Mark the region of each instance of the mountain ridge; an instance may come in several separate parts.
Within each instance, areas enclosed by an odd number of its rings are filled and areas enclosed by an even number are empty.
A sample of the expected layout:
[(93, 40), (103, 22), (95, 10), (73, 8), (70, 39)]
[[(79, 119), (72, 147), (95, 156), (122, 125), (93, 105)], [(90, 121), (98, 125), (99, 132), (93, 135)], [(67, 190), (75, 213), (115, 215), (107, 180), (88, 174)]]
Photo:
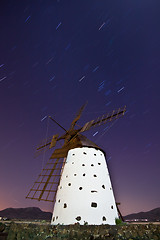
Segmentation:
[(27, 219), (34, 220), (32, 219), (43, 220), (51, 220), (52, 214), (51, 212), (46, 212), (41, 210), (40, 208), (36, 207), (29, 207), (25, 208), (7, 208), (3, 210), (0, 211), (0, 217), (7, 217), (9, 219)]
[[(0, 211), (0, 217), (6, 217), (9, 219), (17, 219), (34, 220), (51, 220), (52, 214), (51, 212), (42, 211), (40, 208), (36, 207), (28, 207), (26, 208), (7, 208), (3, 210)], [(142, 221), (146, 219), (151, 222), (160, 221), (160, 208), (156, 208), (146, 212), (141, 212), (129, 214), (123, 217), (125, 221), (126, 220), (131, 221), (136, 219)]]
[(149, 211), (145, 212), (143, 212), (135, 213), (124, 216), (124, 220), (135, 220), (133, 219), (142, 220), (147, 219), (147, 220), (152, 222), (156, 221), (160, 221), (160, 208), (156, 208)]

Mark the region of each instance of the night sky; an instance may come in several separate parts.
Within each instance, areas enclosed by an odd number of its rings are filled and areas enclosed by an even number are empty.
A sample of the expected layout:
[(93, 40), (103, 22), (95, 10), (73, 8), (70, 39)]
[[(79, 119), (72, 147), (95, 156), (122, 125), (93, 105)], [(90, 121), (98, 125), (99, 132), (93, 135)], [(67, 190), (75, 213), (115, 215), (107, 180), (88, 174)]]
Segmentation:
[(52, 211), (53, 207), (51, 203), (31, 200), (25, 198), (52, 151), (35, 159), (34, 154), (36, 147), (45, 137), (49, 137), (53, 134), (63, 134), (63, 130), (46, 118), (47, 114), (53, 116), (64, 128), (68, 129), (79, 108), (88, 100), (88, 104), (79, 122), (81, 126), (85, 123), (117, 108), (127, 106), (127, 111), (125, 115), (114, 122), (107, 124), (84, 133), (89, 139), (104, 149), (106, 153), (116, 201), (121, 203), (120, 208), (123, 215), (141, 211), (147, 211), (160, 206), (160, 190), (159, 186), (160, 178), (160, 113), (159, 109), (160, 95), (160, 12), (159, 0), (119, 0), (115, 1), (101, 0), (37, 0), (33, 1), (1, 0), (0, 5), (0, 136), (0, 210), (10, 207), (20, 207), (37, 206), (44, 210)]

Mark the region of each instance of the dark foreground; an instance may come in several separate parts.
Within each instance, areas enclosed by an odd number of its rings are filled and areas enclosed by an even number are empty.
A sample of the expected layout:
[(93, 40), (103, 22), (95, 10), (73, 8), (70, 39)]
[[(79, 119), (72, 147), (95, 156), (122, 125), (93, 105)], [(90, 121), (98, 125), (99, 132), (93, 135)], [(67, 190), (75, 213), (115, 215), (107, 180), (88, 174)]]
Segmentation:
[(147, 240), (160, 240), (160, 224), (130, 224), (113, 226), (105, 225), (101, 225), (99, 226), (95, 225), (89, 226), (91, 225), (72, 225), (64, 226), (60, 225), (56, 226), (52, 226), (46, 223), (34, 223), (12, 222), (8, 223), (6, 222), (4, 223), (0, 223), (0, 240), (22, 240), (20, 239), (29, 240), (50, 240), (54, 239), (58, 240), (62, 239), (65, 240), (69, 239), (72, 240), (76, 239), (83, 240), (87, 239), (92, 240), (118, 240), (122, 239), (129, 240), (138, 240), (142, 239)]

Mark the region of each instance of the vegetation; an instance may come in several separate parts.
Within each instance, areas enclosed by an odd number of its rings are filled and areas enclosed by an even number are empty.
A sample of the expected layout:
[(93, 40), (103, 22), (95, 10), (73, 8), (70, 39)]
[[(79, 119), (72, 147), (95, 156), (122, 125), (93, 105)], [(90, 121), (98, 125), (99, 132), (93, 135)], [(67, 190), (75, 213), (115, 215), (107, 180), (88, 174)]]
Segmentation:
[(121, 220), (123, 219), (117, 218), (115, 220), (116, 225), (126, 225), (126, 223)]

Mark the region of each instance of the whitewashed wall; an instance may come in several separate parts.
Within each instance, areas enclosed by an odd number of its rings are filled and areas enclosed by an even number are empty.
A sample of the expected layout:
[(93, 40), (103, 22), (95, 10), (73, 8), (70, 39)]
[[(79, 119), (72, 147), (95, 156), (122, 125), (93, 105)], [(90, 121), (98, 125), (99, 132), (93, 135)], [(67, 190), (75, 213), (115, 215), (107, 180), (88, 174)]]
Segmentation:
[(65, 224), (63, 225), (73, 224), (77, 222), (83, 225), (86, 221), (89, 224), (108, 224), (115, 225), (115, 218), (118, 218), (118, 215), (112, 188), (109, 174), (105, 159), (103, 152), (94, 148), (83, 147), (81, 148), (76, 148), (69, 151), (68, 154), (57, 193), (51, 224)]

